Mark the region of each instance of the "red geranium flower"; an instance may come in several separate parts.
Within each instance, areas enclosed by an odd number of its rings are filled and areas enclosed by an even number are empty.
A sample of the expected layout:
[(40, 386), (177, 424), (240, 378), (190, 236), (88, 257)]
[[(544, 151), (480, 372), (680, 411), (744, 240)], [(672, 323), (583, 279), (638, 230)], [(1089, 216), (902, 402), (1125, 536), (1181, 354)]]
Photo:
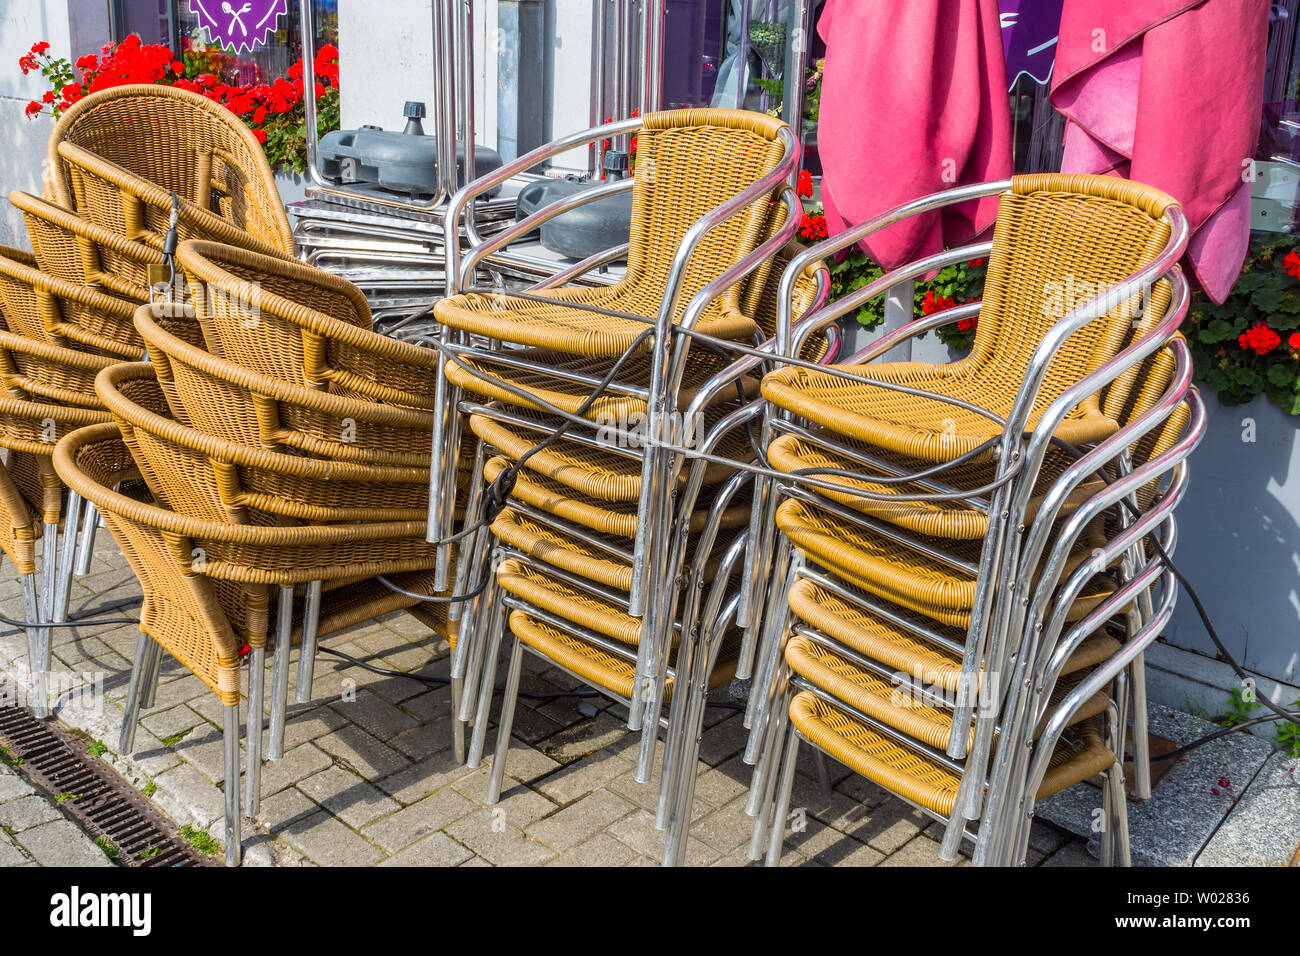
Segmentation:
[(1293, 277), (1300, 278), (1300, 254), (1295, 250), (1291, 250), (1283, 260), (1284, 270)]
[(174, 74), (178, 76), (183, 76), (185, 69), (184, 63), (180, 61), (173, 61), (171, 64), (171, 69)]
[(812, 174), (807, 170), (801, 170), (798, 176), (796, 188), (796, 192), (798, 196), (809, 197), (813, 196), (813, 189)]
[(31, 48), (31, 53), (38, 55), (45, 53), (50, 47), (50, 43), (43, 41), (34, 44)]
[(24, 111), (26, 116), (29, 120), (41, 113), (43, 106), (38, 100), (29, 102)]
[(268, 135), (264, 129), (254, 128), (252, 131), (253, 136), (257, 139), (259, 143), (265, 144)]
[(1239, 347), (1243, 350), (1253, 350), (1256, 354), (1263, 355), (1271, 351), (1281, 344), (1281, 337), (1264, 322), (1258, 322), (1239, 336), (1238, 341)]
[(968, 261), (967, 265), (972, 268), (980, 266), (984, 264), (987, 260), (985, 257), (979, 257)]
[(938, 296), (933, 290), (929, 290), (923, 299), (921, 307), (923, 315), (928, 315), (955, 306), (956, 302), (954, 298)]
[(969, 331), (977, 328), (978, 318), (976, 317), (972, 317), (970, 318), (962, 319), (957, 322), (957, 331)]
[(1300, 349), (1300, 332), (1295, 332), (1290, 335), (1288, 339), (1288, 346), (1293, 349)]

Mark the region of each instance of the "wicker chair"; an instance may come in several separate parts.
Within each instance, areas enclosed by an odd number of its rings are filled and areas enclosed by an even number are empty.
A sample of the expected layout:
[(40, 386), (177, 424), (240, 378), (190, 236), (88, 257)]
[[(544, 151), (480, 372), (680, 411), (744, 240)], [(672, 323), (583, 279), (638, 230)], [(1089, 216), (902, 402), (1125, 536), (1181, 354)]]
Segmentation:
[[(900, 268), (811, 318), (779, 346), (788, 355), (806, 335), (898, 282), (985, 252), (991, 260), (983, 302), (910, 323), (844, 364), (823, 369), (794, 363), (763, 378), (769, 460), (791, 478), (775, 495), (759, 489), (761, 527), (780, 536), (770, 569), (762, 533), (753, 550), (756, 576), (776, 580), (760, 627), (762, 647), (748, 719), (752, 731), (745, 759), (757, 764), (749, 809), (757, 818), (750, 853), (756, 857), (770, 831), (769, 863), (776, 861), (798, 735), (949, 823), (942, 851), (949, 859), (977, 820), (976, 862), (1004, 861), (1019, 826), (1006, 799), (1031, 807), (1038, 785), (1000, 741), (1023, 734), (1023, 748), (1052, 765), (1049, 791), (1111, 765), (1110, 822), (1121, 828), (1124, 689), (1111, 704), (1103, 693), (1160, 625), (1132, 609), (1150, 598), (1154, 578), (1137, 579), (1127, 527), (1102, 517), (1115, 500), (1106, 480), (1077, 464), (1071, 444), (1083, 444), (1093, 465), (1122, 462), (1133, 441), (1167, 418), (1165, 453), (1141, 459), (1149, 474), (1186, 482), (1182, 461), (1200, 436), (1175, 409), (1188, 393), (1186, 351), (1160, 351), (1173, 337), (1187, 302), (1185, 281), (1172, 268), (1186, 244), (1186, 223), (1167, 196), (1139, 185), (1089, 177), (1033, 176), (917, 201), (807, 252), (825, 256), (907, 215), (984, 193), (1002, 193), (993, 243), (946, 252)], [(949, 365), (866, 363), (914, 334), (977, 312), (981, 319), (971, 356)], [(1016, 683), (988, 709), (973, 681), (1039, 662), (1065, 627), (1073, 643), (1031, 705)], [(891, 705), (898, 689), (931, 680), (958, 700), (906, 710)], [(1168, 519), (1180, 492), (1146, 498), (1141, 519), (1153, 527)], [(1031, 593), (1055, 630), (1042, 637), (1016, 596)], [(1120, 650), (1099, 629), (1115, 616), (1128, 619), (1129, 642)], [(1072, 724), (1084, 729), (1073, 750), (1053, 755), (1061, 734)], [(1053, 310), (1051, 296), (1080, 285), (1080, 298)], [(1105, 748), (1088, 723), (1100, 713), (1109, 729)], [(985, 785), (1003, 797), (983, 807)]]
[(0, 247), (0, 317), (11, 331), (55, 346), (119, 358), (140, 359), (143, 355), (143, 345), (131, 322), (136, 305), (80, 283), (57, 278), (37, 268), (37, 260), (18, 250)]
[[(432, 565), (432, 551), (423, 540), (424, 525), (419, 521), (313, 526), (258, 526), (194, 518), (112, 489), (135, 471), (134, 458), (112, 422), (72, 433), (55, 450), (55, 465), (61, 478), (81, 496), (95, 503), (141, 582), (144, 593), (140, 630), (183, 663), (217, 694), (223, 704), (225, 733), (226, 859), (231, 865), (239, 862), (239, 734), (240, 660), (245, 642), (251, 647), (250, 708), (261, 709), (261, 663), (266, 635), (255, 626), (267, 616), (266, 588), (279, 587), (277, 642), (292, 640), (291, 599), (294, 586), (315, 581), (349, 581)], [(137, 649), (123, 727), (122, 752), (129, 752), (151, 651), (148, 639), (142, 639)], [(259, 790), (260, 720), (250, 720), (249, 757), (246, 802), (255, 809)], [(356, 621), (356, 607), (348, 607), (340, 617), (322, 613), (321, 632)], [(388, 610), (413, 602), (396, 593), (387, 600)]]
[(83, 284), (137, 304), (148, 302), (150, 295), (149, 267), (163, 264), (161, 252), (134, 241), (41, 198), (15, 190), (8, 195), (11, 203), (23, 213), (29, 239), (36, 255), (36, 263), (47, 276), (76, 284)]
[(195, 93), (159, 85), (126, 85), (92, 94), (77, 102), (59, 118), (48, 144), (49, 191), (53, 200), (130, 239), (161, 250), (172, 208), (171, 193), (179, 196), (180, 238), (207, 238), (290, 258), (293, 253), (292, 235), (264, 152), (250, 130), (227, 109)]
[(178, 260), (189, 281), (192, 297), (210, 351), (244, 367), (272, 377), (355, 398), (423, 409), (434, 409), (437, 352), (372, 332), (370, 309), (361, 291), (347, 281), (316, 268), (213, 243), (185, 242), (178, 248)]
[(251, 446), (353, 462), (404, 467), (428, 467), (427, 451), (433, 416), (427, 411), (379, 404), (336, 395), (262, 375), (211, 354), (193, 343), (198, 331), (191, 306), (156, 309), (144, 305), (136, 312), (135, 323), (147, 346), (169, 406), (177, 420), (206, 434)]

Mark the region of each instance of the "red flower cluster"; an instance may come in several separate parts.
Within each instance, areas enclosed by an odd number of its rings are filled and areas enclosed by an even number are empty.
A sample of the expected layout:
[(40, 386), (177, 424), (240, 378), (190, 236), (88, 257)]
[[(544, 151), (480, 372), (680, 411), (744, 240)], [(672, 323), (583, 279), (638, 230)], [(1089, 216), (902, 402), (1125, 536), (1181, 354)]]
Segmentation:
[(21, 72), (25, 75), (34, 70), (39, 70), (41, 65), (36, 58), (46, 53), (51, 46), (48, 42), (41, 41), (36, 43), (31, 47), (29, 52), (20, 58), (18, 62)]
[(973, 268), (984, 265), (987, 261), (987, 258), (982, 257), (972, 259), (967, 262), (967, 266)]
[[(267, 134), (263, 126), (270, 114), (283, 115), (294, 111), (302, 101), (304, 93), (302, 60), (298, 59), (288, 70), (288, 78), (280, 77), (268, 84), (262, 83), (246, 86), (226, 85), (214, 74), (201, 74), (192, 79), (177, 78), (172, 85), (199, 94), (224, 105), (248, 124), (259, 142), (265, 143)], [(325, 44), (313, 59), (314, 89), (318, 98), (324, 95), (327, 89), (338, 89), (338, 50), (333, 44)]]
[(798, 234), (801, 238), (815, 242), (828, 237), (828, 229), (825, 216), (821, 214), (809, 214), (805, 212), (798, 230)]
[(957, 304), (954, 298), (949, 297), (939, 296), (932, 290), (928, 290), (922, 301), (921, 307), (923, 315), (928, 315), (932, 313), (950, 308)]
[(1241, 350), (1252, 350), (1259, 355), (1264, 355), (1281, 345), (1281, 337), (1263, 321), (1257, 323), (1239, 336), (1238, 341)]
[(1283, 267), (1288, 274), (1295, 278), (1300, 278), (1300, 254), (1295, 250), (1291, 250), (1283, 260)]
[(976, 330), (978, 322), (977, 315), (969, 318), (961, 319), (957, 322), (957, 330), (961, 332)]
[(801, 197), (811, 197), (813, 194), (813, 183), (811, 173), (807, 170), (801, 170), (798, 176), (796, 187), (796, 194)]

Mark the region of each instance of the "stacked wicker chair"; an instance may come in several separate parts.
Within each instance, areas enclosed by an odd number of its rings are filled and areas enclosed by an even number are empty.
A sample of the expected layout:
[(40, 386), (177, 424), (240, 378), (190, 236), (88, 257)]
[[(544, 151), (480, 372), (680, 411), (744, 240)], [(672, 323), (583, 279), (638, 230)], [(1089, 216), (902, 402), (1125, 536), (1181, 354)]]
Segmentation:
[[(142, 357), (143, 345), (130, 323), (131, 304), (80, 283), (59, 278), (39, 270), (37, 258), (19, 250), (0, 247), (0, 317), (6, 330), (0, 333), (0, 403), (0, 445), (7, 450), (5, 485), (27, 502), (26, 514), (12, 495), (7, 496), (10, 539), (17, 550), (10, 552), (21, 573), (29, 622), (50, 624), (66, 621), (74, 564), (84, 573), (88, 569), (91, 532), (98, 519), (87, 513), (81, 537), (82, 554), (76, 555), (83, 502), (60, 483), (50, 461), (56, 441), (70, 429), (109, 420), (94, 391), (95, 374), (124, 357)], [(50, 628), (29, 628), (30, 664), (35, 711), (43, 717), (49, 712), (45, 679), (49, 669)], [(42, 538), (42, 580), (38, 590), (35, 585), (34, 540)]]
[[(842, 365), (822, 369), (794, 364), (764, 377), (766, 458), (787, 480), (764, 479), (750, 582), (769, 581), (768, 606), (750, 622), (761, 634), (746, 759), (757, 765), (748, 809), (756, 818), (750, 856), (778, 860), (800, 738), (948, 824), (941, 852), (950, 859), (965, 838), (974, 842), (977, 864), (1020, 861), (1034, 800), (1098, 773), (1107, 774), (1105, 859), (1126, 859), (1122, 765), (1130, 668), (1172, 610), (1173, 588), (1141, 542), (1151, 532), (1173, 549), (1172, 512), (1186, 482), (1184, 459), (1199, 439), (1205, 423), (1182, 342), (1174, 338), (1187, 301), (1186, 283), (1173, 266), (1186, 244), (1186, 224), (1170, 198), (1138, 184), (1092, 177), (1028, 176), (984, 188), (1001, 201), (993, 242), (940, 254), (901, 269), (811, 317), (780, 345), (784, 348), (899, 280), (972, 255), (991, 255), (983, 302), (913, 322)], [(971, 356), (950, 365), (867, 363), (925, 329), (973, 314), (981, 319)], [(808, 251), (826, 256), (905, 215), (980, 194), (971, 188), (911, 204)], [(1051, 298), (1069, 276), (1098, 294), (1056, 310)]]
[[(454, 592), (485, 591), (465, 614), (452, 674), (465, 688), (459, 718), (476, 717), (469, 763), (481, 759), (499, 645), (507, 625), (513, 642), (489, 791), (492, 802), (500, 795), (523, 653), (528, 650), (629, 708), (628, 728), (642, 733), (636, 777), (650, 780), (656, 735), (667, 727), (658, 819), (662, 826), (680, 797), (681, 777), (692, 775), (705, 694), (744, 665), (743, 631), (735, 625), (749, 512), (749, 477), (728, 464), (753, 458), (748, 430), (762, 410), (756, 398), (762, 351), (776, 332), (779, 266), (795, 252), (786, 245), (797, 224), (797, 201), (784, 185), (794, 160), (784, 124), (751, 114), (704, 110), (651, 115), (640, 126), (627, 275), (615, 286), (599, 290), (560, 287), (522, 296), (469, 290), (438, 303), (434, 312), (443, 328), (439, 388), (449, 414), (435, 443), (447, 462), (456, 455), (463, 422), (478, 446), (470, 494), (488, 494), (495, 515), (488, 529), (465, 541)], [(827, 293), (826, 267), (806, 265), (797, 276), (794, 308), (802, 313)], [(673, 461), (654, 439), (665, 437), (718, 460)], [(448, 268), (470, 277), (488, 242)], [(434, 526), (445, 536), (445, 497), (433, 491)], [(822, 338), (808, 347), (814, 360), (824, 355), (829, 344)], [(749, 373), (717, 377), (740, 358)], [(471, 192), (492, 187), (490, 176), (470, 186)], [(671, 417), (677, 432), (657, 431)]]

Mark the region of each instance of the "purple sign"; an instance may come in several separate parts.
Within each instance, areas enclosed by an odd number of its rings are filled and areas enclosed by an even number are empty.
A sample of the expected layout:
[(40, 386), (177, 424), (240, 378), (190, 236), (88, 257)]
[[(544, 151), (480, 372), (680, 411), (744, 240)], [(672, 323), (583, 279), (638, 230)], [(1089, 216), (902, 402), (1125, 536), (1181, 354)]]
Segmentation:
[(1041, 85), (1048, 85), (1052, 74), (1063, 0), (998, 0), (1009, 89), (1014, 88), (1021, 75), (1026, 75)]
[(195, 14), (213, 42), (235, 52), (250, 52), (265, 44), (270, 34), (276, 31), (280, 17), (287, 14), (287, 0), (189, 0), (189, 10)]

